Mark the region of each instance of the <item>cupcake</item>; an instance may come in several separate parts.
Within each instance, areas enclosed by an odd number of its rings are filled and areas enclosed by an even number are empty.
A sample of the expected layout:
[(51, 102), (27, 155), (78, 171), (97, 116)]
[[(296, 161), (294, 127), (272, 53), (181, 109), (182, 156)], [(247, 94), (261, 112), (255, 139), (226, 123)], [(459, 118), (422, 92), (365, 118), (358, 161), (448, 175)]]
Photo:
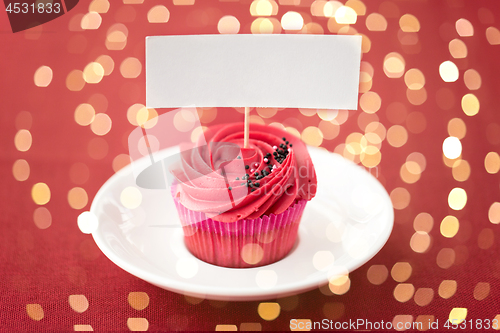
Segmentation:
[(186, 247), (196, 257), (206, 262), (219, 266), (236, 268), (255, 267), (270, 264), (284, 258), (292, 249), (297, 237), (298, 228), (306, 203), (315, 196), (317, 184), (314, 168), (305, 144), (298, 138), (278, 128), (255, 124), (250, 125), (248, 148), (243, 148), (244, 134), (244, 123), (218, 125), (208, 128), (193, 147), (182, 147), (180, 162), (170, 170), (176, 179), (171, 190), (183, 229)]

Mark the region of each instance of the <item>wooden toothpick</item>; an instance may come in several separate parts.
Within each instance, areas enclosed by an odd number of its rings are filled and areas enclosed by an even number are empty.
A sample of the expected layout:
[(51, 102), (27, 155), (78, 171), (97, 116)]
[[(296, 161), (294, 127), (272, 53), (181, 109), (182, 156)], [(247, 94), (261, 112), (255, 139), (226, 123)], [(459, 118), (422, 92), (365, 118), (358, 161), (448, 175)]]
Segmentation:
[(244, 148), (248, 148), (249, 134), (249, 117), (250, 109), (249, 107), (245, 107), (244, 126)]

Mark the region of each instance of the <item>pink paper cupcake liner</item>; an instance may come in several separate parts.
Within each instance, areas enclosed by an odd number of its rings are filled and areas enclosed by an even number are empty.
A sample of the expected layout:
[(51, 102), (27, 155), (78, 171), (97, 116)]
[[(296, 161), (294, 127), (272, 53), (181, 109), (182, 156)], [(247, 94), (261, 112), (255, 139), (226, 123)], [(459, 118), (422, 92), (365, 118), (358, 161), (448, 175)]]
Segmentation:
[(206, 217), (204, 213), (192, 211), (183, 206), (178, 200), (174, 200), (183, 228), (186, 248), (196, 257), (208, 263), (224, 267), (239, 268), (257, 267), (273, 263), (285, 257), (291, 250), (296, 240), (300, 220), (307, 201), (301, 200), (293, 204), (285, 211), (279, 215), (272, 214), (255, 219), (244, 219), (229, 223), (216, 221)]

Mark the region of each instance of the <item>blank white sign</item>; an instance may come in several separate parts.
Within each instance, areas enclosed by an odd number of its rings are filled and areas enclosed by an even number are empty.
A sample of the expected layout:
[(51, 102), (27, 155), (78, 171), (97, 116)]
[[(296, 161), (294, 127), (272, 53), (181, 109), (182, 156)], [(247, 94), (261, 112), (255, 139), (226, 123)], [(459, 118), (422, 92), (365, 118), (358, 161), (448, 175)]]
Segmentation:
[(357, 109), (361, 48), (361, 36), (329, 35), (252, 35), (239, 34), (229, 35), (152, 36), (146, 38), (146, 105), (152, 108), (193, 106), (202, 107), (286, 107), (340, 109)]

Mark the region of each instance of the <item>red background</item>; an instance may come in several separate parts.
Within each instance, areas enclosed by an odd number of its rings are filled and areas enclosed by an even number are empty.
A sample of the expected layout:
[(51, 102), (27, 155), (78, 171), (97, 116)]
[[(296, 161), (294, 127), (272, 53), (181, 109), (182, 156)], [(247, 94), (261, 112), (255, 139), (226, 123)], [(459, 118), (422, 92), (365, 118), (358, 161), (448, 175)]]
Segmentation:
[[(380, 109), (369, 117), (362, 109), (351, 111), (335, 139), (322, 141), (322, 147), (342, 153), (349, 133), (364, 132), (360, 125), (365, 116), (388, 129), (398, 123), (406, 129), (409, 140), (399, 148), (383, 140), (377, 172), (379, 179), (394, 199), (394, 188), (403, 188), (411, 195), (410, 204), (395, 210), (395, 227), (387, 244), (373, 259), (349, 275), (351, 287), (342, 295), (324, 293), (319, 289), (297, 295), (286, 300), (269, 300), (280, 304), (281, 312), (275, 320), (264, 320), (258, 313), (259, 302), (217, 302), (205, 300), (195, 305), (182, 295), (159, 289), (121, 270), (102, 254), (89, 235), (81, 234), (76, 223), (78, 215), (89, 208), (92, 199), (100, 187), (116, 170), (113, 165), (116, 156), (128, 153), (127, 136), (136, 127), (127, 120), (127, 108), (136, 103), (145, 103), (144, 38), (149, 35), (218, 34), (218, 20), (225, 15), (234, 15), (242, 25), (238, 33), (252, 33), (251, 24), (257, 17), (250, 14), (250, 0), (234, 1), (197, 0), (193, 5), (175, 6), (172, 1), (146, 1), (142, 4), (125, 4), (121, 1), (112, 1), (97, 30), (71, 29), (89, 9), (90, 1), (81, 1), (71, 12), (43, 25), (24, 32), (12, 34), (5, 12), (0, 13), (0, 106), (1, 151), (0, 158), (1, 185), (0, 190), (0, 327), (2, 331), (25, 330), (75, 330), (74, 325), (90, 325), (95, 331), (128, 330), (127, 318), (146, 318), (150, 330), (215, 330), (218, 324), (244, 328), (241, 323), (260, 323), (261, 330), (289, 330), (290, 319), (297, 318), (319, 321), (325, 318), (342, 321), (362, 319), (397, 323), (405, 315), (414, 322), (428, 315), (444, 324), (453, 308), (467, 308), (467, 319), (491, 319), (500, 314), (499, 300), (500, 270), (498, 226), (489, 221), (488, 213), (492, 204), (500, 200), (498, 173), (485, 170), (485, 159), (488, 153), (499, 151), (500, 127), (498, 83), (500, 72), (500, 47), (486, 38), (486, 28), (500, 28), (500, 5), (491, 1), (378, 1), (363, 1), (367, 11), (351, 26), (370, 40), (371, 47), (362, 58), (374, 68), (370, 91), (376, 92), (382, 101)], [(467, 133), (462, 140), (462, 159), (469, 162), (471, 173), (466, 181), (457, 181), (443, 159), (442, 141), (449, 136), (448, 121), (458, 117), (466, 123)], [(112, 129), (101, 138), (109, 148), (102, 158), (92, 158), (88, 146), (97, 136), (90, 129), (75, 122), (74, 113), (78, 105), (95, 101), (95, 94), (100, 94), (94, 106), (97, 112), (106, 113), (112, 121)], [(395, 51), (405, 59), (406, 69), (417, 68), (425, 75), (426, 100), (418, 105), (408, 99), (404, 77), (390, 78), (383, 72), (384, 56)], [(65, 80), (72, 70), (81, 69), (101, 55), (108, 55), (114, 60), (114, 70), (97, 84), (87, 84), (79, 91), (70, 91)], [(30, 196), (33, 185), (40, 182), (48, 184), (52, 197), (45, 206), (53, 219), (49, 228), (41, 229), (34, 223), (33, 212), (39, 207)], [(431, 246), (423, 253), (416, 253), (410, 245), (415, 217), (422, 212), (432, 215)], [(311, 1), (302, 0), (300, 5), (290, 5), (291, 1), (276, 1), (279, 11), (272, 17), (278, 20), (288, 11), (297, 11), (309, 22), (315, 22), (329, 35), (328, 18), (311, 16)], [(400, 175), (401, 167), (413, 151), (425, 155), (426, 167), (418, 181), (409, 184)], [(299, 132), (308, 126), (318, 126), (321, 120), (317, 115), (307, 116), (296, 109), (288, 109), (262, 120), (268, 123), (297, 118)], [(408, 12), (420, 21), (417, 44), (410, 46), (401, 44), (399, 18)], [(421, 306), (417, 295), (402, 303), (394, 297), (399, 282), (413, 285), (414, 289), (431, 288), (434, 294), (429, 304)], [(122, 50), (109, 50), (105, 44), (108, 27), (121, 22), (128, 28), (127, 44)], [(119, 65), (128, 57), (136, 57), (143, 65), (138, 78), (123, 78)], [(84, 208), (72, 209), (68, 202), (68, 191), (75, 187), (82, 187), (90, 198)], [(165, 5), (171, 14), (168, 22), (159, 24), (148, 23), (147, 12), (157, 4)], [(464, 188), (469, 198), (462, 210), (450, 209), (447, 195), (456, 187)], [(458, 233), (449, 239), (440, 233), (440, 223), (446, 215), (456, 216), (460, 222)], [(459, 67), (459, 78), (454, 82), (444, 82), (439, 73), (439, 65), (449, 59)], [(461, 108), (461, 98), (472, 92), (480, 102), (479, 114), (468, 117)], [(365, 19), (372, 13), (381, 13), (387, 20), (386, 31), (369, 31)], [(33, 76), (40, 66), (49, 66), (53, 72), (53, 78), (47, 87), (38, 87)], [(28, 129), (33, 139), (28, 151), (19, 151), (13, 142), (17, 132)], [(483, 82), (478, 90), (469, 90), (464, 83), (464, 71), (475, 68)], [(374, 265), (384, 265), (389, 275), (380, 285), (370, 283), (368, 270)], [(447, 45), (453, 38), (463, 41), (469, 51), (465, 58), (454, 59)], [(242, 115), (235, 110), (218, 108), (216, 119), (203, 125), (242, 119)], [(74, 163), (84, 163), (89, 169), (89, 178), (77, 184), (69, 176)], [(30, 165), (29, 177), (21, 182), (13, 177), (14, 161), (25, 159)], [(144, 310), (135, 310), (127, 300), (131, 292), (146, 293), (150, 301)], [(90, 305), (82, 314), (74, 311), (68, 301), (69, 295), (84, 295)], [(448, 299), (442, 298), (438, 288), (444, 279), (456, 281), (457, 291)], [(474, 26), (473, 36), (460, 36), (454, 25), (462, 17)], [(410, 278), (398, 282), (394, 264), (405, 262), (411, 266)], [(442, 249), (452, 249), (455, 255), (451, 267), (443, 268), (438, 263)], [(401, 120), (393, 120), (389, 106), (395, 102), (402, 103)], [(43, 310), (43, 318), (30, 316), (28, 304), (38, 304)], [(18, 116), (23, 110), (31, 114), (31, 120)]]

